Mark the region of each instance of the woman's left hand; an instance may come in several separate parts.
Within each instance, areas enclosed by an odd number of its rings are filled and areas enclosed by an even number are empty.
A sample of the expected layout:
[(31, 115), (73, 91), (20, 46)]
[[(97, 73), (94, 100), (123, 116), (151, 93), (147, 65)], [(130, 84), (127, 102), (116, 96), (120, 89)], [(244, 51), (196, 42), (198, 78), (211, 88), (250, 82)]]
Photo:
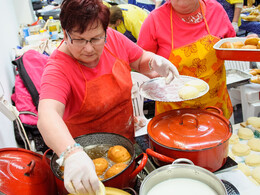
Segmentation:
[(151, 58), (150, 62), (149, 62), (152, 69), (157, 72), (160, 76), (166, 77), (166, 84), (169, 84), (174, 78), (179, 76), (179, 73), (177, 69), (170, 61), (165, 58), (158, 55), (154, 54)]

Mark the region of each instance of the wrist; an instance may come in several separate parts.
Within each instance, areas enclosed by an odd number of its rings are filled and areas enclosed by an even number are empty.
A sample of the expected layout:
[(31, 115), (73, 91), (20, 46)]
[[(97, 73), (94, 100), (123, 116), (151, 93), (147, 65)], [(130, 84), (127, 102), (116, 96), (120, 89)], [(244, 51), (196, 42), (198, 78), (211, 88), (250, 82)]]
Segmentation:
[(151, 64), (152, 60), (152, 56), (149, 60), (148, 65), (151, 72), (153, 69)]
[(66, 148), (66, 149), (59, 157), (56, 161), (59, 165), (60, 166), (64, 165), (64, 160), (72, 154), (80, 151), (83, 151), (83, 147), (80, 144), (76, 143), (73, 145), (71, 145)]

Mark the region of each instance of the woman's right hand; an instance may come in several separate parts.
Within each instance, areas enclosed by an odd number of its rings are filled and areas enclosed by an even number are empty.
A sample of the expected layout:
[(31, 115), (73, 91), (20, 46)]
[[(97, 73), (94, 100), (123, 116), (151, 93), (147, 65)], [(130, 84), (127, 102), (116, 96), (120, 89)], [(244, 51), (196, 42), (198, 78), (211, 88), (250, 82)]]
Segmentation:
[(99, 189), (99, 180), (97, 176), (95, 171), (95, 167), (92, 160), (84, 151), (79, 151), (77, 152), (72, 154), (65, 159), (64, 164), (64, 183), (65, 187), (69, 193), (74, 194), (85, 194), (94, 195)]

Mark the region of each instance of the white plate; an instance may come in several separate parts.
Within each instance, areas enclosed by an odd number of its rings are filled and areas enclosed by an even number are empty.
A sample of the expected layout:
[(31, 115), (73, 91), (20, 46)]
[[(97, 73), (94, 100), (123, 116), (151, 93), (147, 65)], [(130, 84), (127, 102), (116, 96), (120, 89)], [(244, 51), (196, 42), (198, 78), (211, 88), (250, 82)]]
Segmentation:
[[(193, 77), (188, 76), (180, 75), (178, 79), (174, 79), (170, 84), (166, 84), (165, 81), (165, 77), (159, 77), (145, 82), (141, 85), (139, 89), (139, 93), (144, 97), (151, 100), (165, 102), (178, 102), (185, 101), (198, 98), (204, 95), (208, 92), (209, 88), (208, 84), (204, 81), (200, 79)], [(185, 100), (179, 97), (178, 91), (184, 86), (186, 82), (190, 81), (192, 80), (200, 80), (204, 82), (207, 86), (207, 89), (201, 92), (200, 92), (198, 96), (190, 99), (185, 99)]]

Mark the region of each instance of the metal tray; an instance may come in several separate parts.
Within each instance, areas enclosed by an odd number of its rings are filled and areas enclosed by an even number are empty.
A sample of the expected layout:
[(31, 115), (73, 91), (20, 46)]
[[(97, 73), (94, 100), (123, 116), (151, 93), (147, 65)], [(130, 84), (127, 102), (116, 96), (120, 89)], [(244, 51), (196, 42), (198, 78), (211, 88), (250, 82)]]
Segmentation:
[[(193, 80), (201, 80), (201, 79), (189, 76), (180, 75), (179, 78), (175, 78), (171, 83), (167, 84), (165, 82), (165, 77), (161, 77), (155, 78), (145, 82), (140, 86), (139, 91), (140, 95), (141, 95), (146, 98), (151, 100), (165, 102), (179, 102), (183, 101), (192, 100), (190, 99), (185, 99), (185, 100), (180, 98), (178, 92), (185, 84), (187, 82)], [(204, 81), (202, 80), (206, 85), (207, 85), (207, 89), (202, 92), (200, 92), (198, 96), (192, 99), (195, 99), (200, 97), (204, 95), (208, 92), (209, 88), (208, 84)]]
[(244, 37), (239, 38), (226, 38), (222, 39), (216, 43), (213, 47), (216, 51), (216, 54), (219, 59), (226, 60), (246, 61), (253, 61), (257, 62), (260, 61), (260, 49), (236, 49), (224, 48), (220, 48), (221, 45), (225, 42), (235, 42), (239, 41), (244, 42), (246, 39), (246, 37)]
[(250, 78), (253, 76), (251, 75), (250, 74), (243, 71), (242, 71), (235, 69), (228, 69), (227, 71), (226, 69), (226, 73), (227, 81), (226, 79), (227, 88), (237, 87), (238, 86), (250, 83)]

